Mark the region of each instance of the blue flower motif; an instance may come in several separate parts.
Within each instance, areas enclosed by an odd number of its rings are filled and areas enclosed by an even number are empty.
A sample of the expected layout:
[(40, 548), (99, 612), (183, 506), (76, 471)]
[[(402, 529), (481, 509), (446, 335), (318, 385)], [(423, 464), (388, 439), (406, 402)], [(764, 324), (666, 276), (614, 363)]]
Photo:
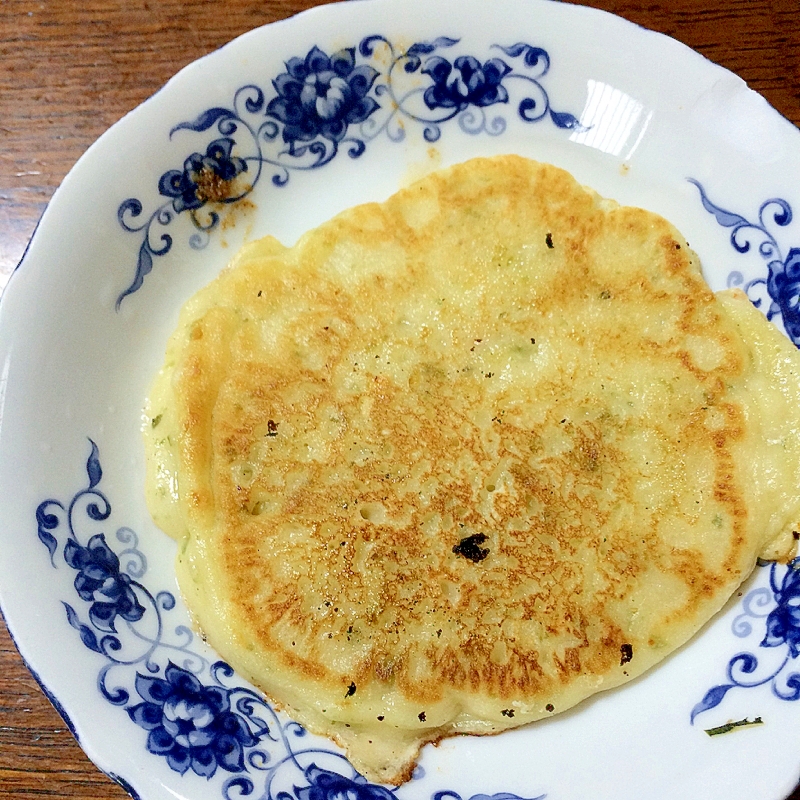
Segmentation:
[(424, 93), (424, 101), (430, 109), (442, 108), (463, 110), (470, 104), (481, 107), (508, 102), (509, 95), (501, 80), (513, 69), (501, 59), (493, 58), (481, 65), (477, 59), (471, 56), (460, 56), (452, 64), (447, 60), (437, 56), (427, 60), (421, 72), (430, 76), (434, 83)]
[(244, 748), (254, 746), (258, 741), (241, 716), (231, 711), (230, 690), (220, 687), (202, 685), (195, 675), (170, 663), (165, 671), (165, 679), (136, 674), (136, 690), (145, 702), (128, 708), (128, 714), (135, 723), (149, 731), (147, 751), (165, 757), (171, 769), (183, 775), (190, 767), (197, 775), (211, 778), (219, 767), (230, 772), (244, 771)]
[(320, 136), (334, 143), (340, 142), (345, 136), (349, 126), (365, 121), (380, 105), (368, 94), (379, 72), (367, 65), (355, 66), (355, 48), (345, 48), (329, 56), (315, 45), (303, 59), (295, 57), (286, 62), (287, 71), (278, 75), (273, 84), (278, 94), (267, 106), (267, 114), (283, 123), (283, 139), (293, 148), (296, 141), (309, 142)]
[(800, 248), (791, 248), (781, 268), (777, 261), (778, 269), (770, 269), (768, 281), (768, 290), (771, 297), (778, 306), (788, 335), (796, 344), (800, 342)]
[(396, 800), (395, 794), (381, 786), (367, 782), (361, 775), (357, 775), (352, 779), (338, 773), (320, 768), (312, 763), (304, 772), (309, 785), (305, 787), (296, 787), (295, 790), (298, 800)]
[(224, 185), (228, 183), (243, 172), (247, 171), (247, 163), (242, 159), (231, 155), (234, 139), (227, 137), (214, 140), (209, 144), (205, 155), (195, 152), (186, 159), (183, 170), (172, 170), (163, 174), (159, 181), (159, 192), (165, 196), (173, 198), (173, 208), (178, 213), (187, 210), (196, 210), (210, 200), (230, 199), (223, 189)]
[[(760, 646), (773, 647), (787, 644), (792, 658), (796, 658), (800, 653), (800, 560), (795, 560), (786, 570), (781, 585), (775, 592), (777, 607), (767, 616), (766, 633)], [(800, 261), (800, 250), (798, 250), (796, 255)]]
[(82, 546), (72, 538), (67, 541), (64, 548), (64, 557), (67, 564), (78, 571), (74, 584), (77, 593), (83, 600), (92, 602), (89, 612), (90, 619), (94, 626), (100, 630), (108, 632), (116, 632), (115, 623), (117, 615), (129, 622), (135, 622), (142, 618), (145, 610), (138, 600), (133, 590), (130, 576), (121, 572), (119, 558), (107, 545), (103, 533), (90, 538), (86, 547)]

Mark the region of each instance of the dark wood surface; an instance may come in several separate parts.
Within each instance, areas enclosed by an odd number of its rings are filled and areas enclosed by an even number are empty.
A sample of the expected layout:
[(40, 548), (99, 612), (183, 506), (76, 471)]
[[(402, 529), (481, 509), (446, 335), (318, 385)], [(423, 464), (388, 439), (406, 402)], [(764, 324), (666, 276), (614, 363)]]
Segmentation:
[[(109, 126), (160, 88), (178, 69), (244, 32), (318, 4), (312, 0), (67, 0), (0, 0), (0, 289), (17, 264), (52, 193), (81, 154)], [(643, 26), (669, 34), (741, 76), (787, 118), (800, 127), (800, 0), (591, 0), (585, 3), (620, 15)], [(128, 795), (89, 762), (22, 662), (0, 622), (0, 797), (38, 796), (52, 798), (124, 798)], [(785, 745), (795, 749), (800, 774), (800, 740)], [(800, 789), (791, 798), (800, 800)]]

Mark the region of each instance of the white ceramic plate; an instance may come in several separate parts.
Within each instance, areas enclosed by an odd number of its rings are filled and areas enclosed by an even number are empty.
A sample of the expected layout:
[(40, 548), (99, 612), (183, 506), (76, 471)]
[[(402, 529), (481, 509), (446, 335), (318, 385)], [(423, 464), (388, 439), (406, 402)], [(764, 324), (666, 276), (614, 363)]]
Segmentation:
[[(153, 525), (144, 506), (140, 411), (182, 302), (216, 274), (243, 241), (270, 233), (290, 244), (303, 231), (355, 202), (383, 198), (425, 171), (479, 154), (515, 152), (562, 166), (605, 195), (660, 212), (676, 224), (700, 254), (713, 288), (740, 284), (774, 321), (800, 341), (800, 225), (791, 215), (800, 205), (800, 133), (739, 80), (676, 42), (600, 12), (542, 0), (372, 0), (328, 6), (252, 32), (183, 70), (161, 91), (111, 129), (81, 159), (55, 195), (0, 305), (0, 585), (3, 613), (23, 655), (95, 763), (143, 800), (256, 797), (277, 800), (359, 800), (500, 798), (778, 800), (790, 792), (800, 775), (799, 571), (764, 566), (697, 639), (645, 677), (547, 721), (493, 738), (458, 738), (425, 749), (415, 780), (391, 792), (359, 780), (336, 749), (274, 713), (192, 633), (173, 578), (174, 544)], [(202, 165), (222, 179), (243, 171), (248, 188), (217, 217), (198, 198), (193, 176)]]

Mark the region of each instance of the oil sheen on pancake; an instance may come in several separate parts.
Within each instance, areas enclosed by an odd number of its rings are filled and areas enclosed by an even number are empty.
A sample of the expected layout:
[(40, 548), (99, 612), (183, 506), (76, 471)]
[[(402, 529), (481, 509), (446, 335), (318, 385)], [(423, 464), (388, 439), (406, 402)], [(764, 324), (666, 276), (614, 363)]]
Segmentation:
[(372, 780), (396, 783), (408, 778), (422, 745), (455, 734), (491, 734), (555, 714), (646, 671), (693, 635), (726, 602), (761, 557), (787, 558), (800, 514), (800, 368), (797, 350), (737, 291), (711, 293), (696, 257), (673, 226), (653, 213), (604, 200), (555, 167), (511, 156), (475, 160), (432, 174), (384, 202), (352, 208), (310, 232), (289, 250), (271, 238), (248, 244), (218, 278), (186, 304), (147, 406), (148, 501), (156, 522), (179, 541), (178, 580), (197, 625), (220, 655), (302, 724), (341, 743), (355, 767)]

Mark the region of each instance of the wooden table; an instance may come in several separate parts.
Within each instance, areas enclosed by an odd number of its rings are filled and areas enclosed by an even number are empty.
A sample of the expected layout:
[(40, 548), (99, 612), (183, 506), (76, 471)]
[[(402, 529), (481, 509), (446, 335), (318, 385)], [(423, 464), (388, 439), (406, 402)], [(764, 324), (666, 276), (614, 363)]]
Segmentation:
[[(315, 0), (84, 0), (0, 0), (0, 288), (17, 264), (52, 193), (81, 154), (109, 126), (160, 88), (177, 70), (243, 32), (318, 4)], [(669, 34), (741, 76), (794, 124), (800, 126), (800, 0), (588, 0), (586, 4), (608, 10), (649, 28)], [(0, 622), (0, 798), (32, 795), (56, 798), (127, 798), (127, 794), (88, 761), (21, 661), (5, 629)], [(786, 742), (797, 749), (800, 772), (800, 742)], [(800, 786), (791, 799), (800, 800)]]

